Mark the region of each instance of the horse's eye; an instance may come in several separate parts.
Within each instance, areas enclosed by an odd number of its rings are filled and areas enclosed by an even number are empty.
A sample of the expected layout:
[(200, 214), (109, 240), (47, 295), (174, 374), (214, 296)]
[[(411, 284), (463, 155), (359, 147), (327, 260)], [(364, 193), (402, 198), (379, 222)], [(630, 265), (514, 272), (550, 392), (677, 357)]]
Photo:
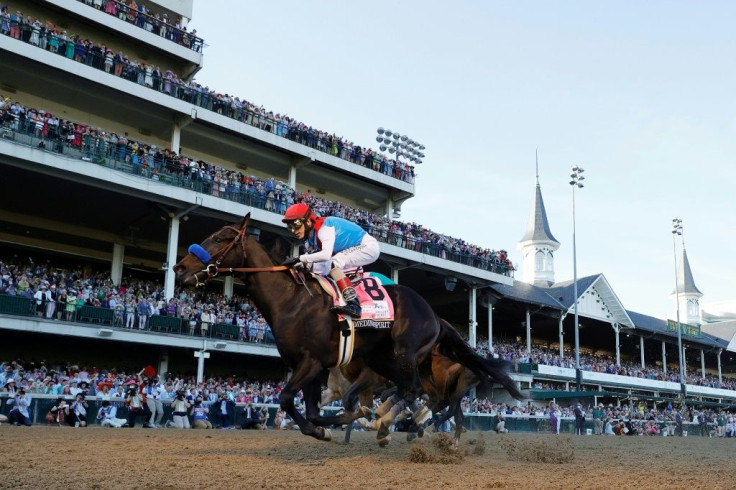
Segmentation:
[(213, 240), (217, 243), (220, 243), (221, 241), (219, 237), (218, 237)]

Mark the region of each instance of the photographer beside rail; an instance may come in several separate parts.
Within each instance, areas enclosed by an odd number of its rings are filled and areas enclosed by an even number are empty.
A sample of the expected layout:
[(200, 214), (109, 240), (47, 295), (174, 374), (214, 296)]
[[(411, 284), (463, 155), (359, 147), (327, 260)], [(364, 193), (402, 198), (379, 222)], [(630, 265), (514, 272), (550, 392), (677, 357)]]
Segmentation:
[(176, 392), (174, 400), (171, 404), (173, 411), (173, 421), (171, 424), (167, 423), (167, 427), (171, 427), (181, 429), (189, 429), (190, 425), (187, 413), (191, 405), (186, 398), (186, 394), (184, 390), (180, 390)]
[(46, 416), (46, 420), (49, 425), (54, 425), (63, 426), (67, 417), (69, 416), (69, 406), (64, 398), (58, 397), (54, 405), (50, 409)]
[(81, 392), (77, 393), (75, 401), (72, 405), (69, 418), (69, 424), (75, 427), (87, 427), (87, 410), (89, 407), (85, 397), (85, 392)]
[(208, 418), (209, 409), (203, 404), (203, 400), (201, 396), (197, 396), (191, 409), (191, 413), (193, 417), (193, 429), (212, 429), (213, 427), (211, 423)]
[(125, 399), (125, 404), (128, 408), (128, 426), (131, 428), (135, 427), (136, 418), (142, 417), (144, 421), (143, 428), (148, 428), (152, 427), (146, 421), (151, 417), (151, 413), (145, 405), (140, 394), (138, 392), (138, 387), (134, 381), (128, 383)]
[(31, 397), (26, 395), (25, 388), (19, 387), (12, 397), (7, 400), (7, 404), (13, 406), (8, 416), (8, 421), (15, 426), (22, 424), (26, 426), (31, 426), (32, 422), (30, 416), (29, 408), (31, 404)]

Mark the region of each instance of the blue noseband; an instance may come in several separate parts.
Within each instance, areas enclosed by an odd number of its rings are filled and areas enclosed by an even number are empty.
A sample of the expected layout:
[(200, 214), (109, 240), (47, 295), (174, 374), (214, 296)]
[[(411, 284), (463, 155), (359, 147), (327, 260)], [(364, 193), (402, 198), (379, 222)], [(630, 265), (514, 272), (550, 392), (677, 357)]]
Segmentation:
[(202, 263), (206, 265), (211, 261), (211, 256), (205, 249), (198, 244), (193, 244), (188, 248), (188, 252), (196, 256)]

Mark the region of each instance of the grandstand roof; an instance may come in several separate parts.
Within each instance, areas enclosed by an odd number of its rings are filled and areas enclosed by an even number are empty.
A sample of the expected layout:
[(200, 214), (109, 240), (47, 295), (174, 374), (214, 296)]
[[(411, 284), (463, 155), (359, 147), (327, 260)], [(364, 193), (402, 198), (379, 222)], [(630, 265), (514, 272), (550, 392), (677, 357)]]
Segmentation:
[[(659, 318), (631, 311), (627, 312), (634, 323), (636, 329), (647, 331), (665, 336), (677, 338), (677, 333), (667, 329), (667, 321)], [(704, 344), (713, 347), (727, 349), (728, 342), (713, 335), (705, 332), (701, 331), (701, 336), (697, 337), (690, 335), (683, 331), (682, 336), (683, 340), (693, 343)]]

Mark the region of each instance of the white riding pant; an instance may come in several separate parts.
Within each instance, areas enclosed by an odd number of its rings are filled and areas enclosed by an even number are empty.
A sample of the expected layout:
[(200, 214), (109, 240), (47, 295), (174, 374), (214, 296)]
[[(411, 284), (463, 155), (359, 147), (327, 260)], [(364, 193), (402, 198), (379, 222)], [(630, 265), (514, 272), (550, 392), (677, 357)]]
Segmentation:
[(313, 271), (318, 274), (323, 275), (327, 275), (332, 268), (336, 267), (343, 270), (367, 265), (376, 261), (380, 254), (379, 242), (373, 236), (365, 234), (359, 245), (344, 250), (333, 255), (331, 260), (323, 262), (315, 262), (313, 265)]

